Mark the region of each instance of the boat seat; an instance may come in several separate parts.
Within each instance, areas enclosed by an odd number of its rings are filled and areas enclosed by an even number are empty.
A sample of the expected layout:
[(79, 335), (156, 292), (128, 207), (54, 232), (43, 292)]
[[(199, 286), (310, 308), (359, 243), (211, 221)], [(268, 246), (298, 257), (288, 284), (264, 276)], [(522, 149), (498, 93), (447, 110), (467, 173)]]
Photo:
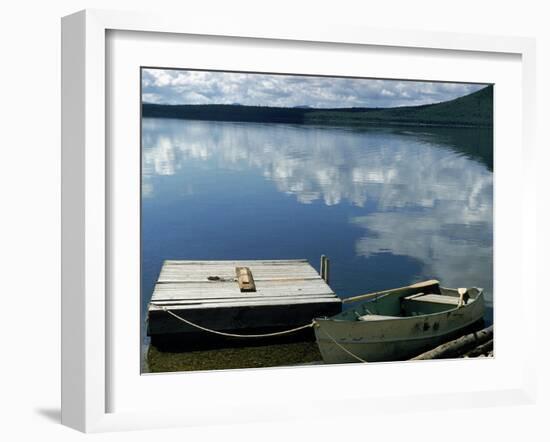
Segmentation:
[(358, 317), (357, 319), (361, 321), (374, 321), (381, 320), (394, 319), (398, 316), (375, 315), (371, 314), (366, 314), (368, 315), (363, 315)]
[(458, 305), (459, 298), (454, 296), (441, 295), (437, 294), (423, 294), (419, 295), (413, 295), (403, 298), (405, 301), (409, 301), (426, 302), (439, 304)]

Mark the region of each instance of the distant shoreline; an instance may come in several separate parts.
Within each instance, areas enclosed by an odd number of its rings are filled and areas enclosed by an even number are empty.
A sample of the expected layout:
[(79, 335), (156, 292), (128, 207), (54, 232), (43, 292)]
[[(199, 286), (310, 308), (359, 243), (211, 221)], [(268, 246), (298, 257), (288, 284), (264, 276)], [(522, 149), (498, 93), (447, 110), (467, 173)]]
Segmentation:
[(177, 117), (173, 116), (156, 116), (142, 115), (143, 118), (176, 120), (199, 121), (206, 121), (226, 123), (252, 123), (263, 124), (270, 123), (295, 125), (316, 127), (332, 127), (336, 128), (351, 127), (359, 128), (372, 126), (410, 127), (438, 127), (440, 128), (491, 129), (493, 125), (483, 125), (443, 123), (402, 122), (387, 120), (366, 120), (359, 123), (347, 122), (332, 122), (328, 123), (316, 122), (276, 122), (264, 120), (237, 120), (217, 119)]
[(173, 105), (142, 103), (142, 118), (164, 118), (211, 121), (277, 123), (308, 125), (350, 126), (357, 127), (383, 124), (404, 126), (445, 127), (482, 127), (489, 128), (493, 126), (493, 87), (489, 86), (479, 91), (450, 101), (425, 105), (388, 108), (335, 108), (325, 109), (301, 107), (289, 108), (277, 107), (218, 104), (194, 105)]

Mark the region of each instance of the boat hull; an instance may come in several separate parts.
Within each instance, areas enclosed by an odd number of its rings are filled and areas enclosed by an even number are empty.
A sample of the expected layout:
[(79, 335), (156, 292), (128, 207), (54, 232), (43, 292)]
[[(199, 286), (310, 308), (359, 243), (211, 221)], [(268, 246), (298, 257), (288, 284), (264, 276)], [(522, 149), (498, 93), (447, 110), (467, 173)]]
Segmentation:
[(409, 359), (425, 351), (463, 334), (470, 328), (483, 320), (484, 308), (483, 296), (481, 294), (470, 304), (444, 312), (419, 316), (391, 318), (373, 321), (352, 321), (327, 318), (323, 319), (316, 319), (315, 333), (318, 346), (325, 363), (344, 363), (364, 361), (369, 362), (396, 361)]

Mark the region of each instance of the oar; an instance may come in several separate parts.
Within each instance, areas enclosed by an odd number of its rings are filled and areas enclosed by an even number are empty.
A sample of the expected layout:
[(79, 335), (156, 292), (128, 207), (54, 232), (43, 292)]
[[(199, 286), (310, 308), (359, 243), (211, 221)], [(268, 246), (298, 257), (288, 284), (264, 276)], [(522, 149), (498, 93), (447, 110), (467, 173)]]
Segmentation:
[(364, 294), (348, 298), (343, 299), (342, 302), (345, 303), (363, 300), (371, 299), (382, 295), (393, 294), (397, 294), (398, 292), (402, 292), (401, 295), (405, 296), (416, 293), (421, 290), (426, 289), (437, 289), (439, 285), (439, 280), (428, 280), (422, 282), (416, 283), (408, 286), (392, 289)]

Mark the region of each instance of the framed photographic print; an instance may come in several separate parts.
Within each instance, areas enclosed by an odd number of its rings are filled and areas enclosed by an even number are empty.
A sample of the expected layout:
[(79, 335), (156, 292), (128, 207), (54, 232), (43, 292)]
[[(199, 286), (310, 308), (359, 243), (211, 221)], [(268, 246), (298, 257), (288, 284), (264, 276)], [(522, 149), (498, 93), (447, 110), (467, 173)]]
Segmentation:
[[(105, 11), (87, 11), (63, 18), (63, 423), (83, 431), (207, 424), (212, 418), (219, 422), (253, 422), (267, 419), (406, 410), (411, 404), (428, 410), (443, 407), (468, 407), (474, 397), (478, 405), (530, 402), (534, 386), (528, 335), (534, 333), (534, 323), (527, 323), (520, 339), (513, 326), (535, 301), (535, 286), (528, 274), (532, 236), (533, 184), (523, 172), (530, 162), (534, 43), (530, 39), (341, 28), (278, 29), (248, 24), (220, 24)], [(203, 392), (216, 391), (216, 400)]]
[[(493, 138), (493, 84), (481, 84), (155, 68), (141, 68), (142, 101), (141, 138), (142, 159), (141, 248), (144, 371), (153, 372), (240, 368), (329, 363), (403, 361), (492, 324)], [(493, 356), (490, 329), (476, 337), (475, 346), (458, 347), (454, 355)], [(470, 285), (462, 289), (443, 289), (437, 279), (452, 287)]]

